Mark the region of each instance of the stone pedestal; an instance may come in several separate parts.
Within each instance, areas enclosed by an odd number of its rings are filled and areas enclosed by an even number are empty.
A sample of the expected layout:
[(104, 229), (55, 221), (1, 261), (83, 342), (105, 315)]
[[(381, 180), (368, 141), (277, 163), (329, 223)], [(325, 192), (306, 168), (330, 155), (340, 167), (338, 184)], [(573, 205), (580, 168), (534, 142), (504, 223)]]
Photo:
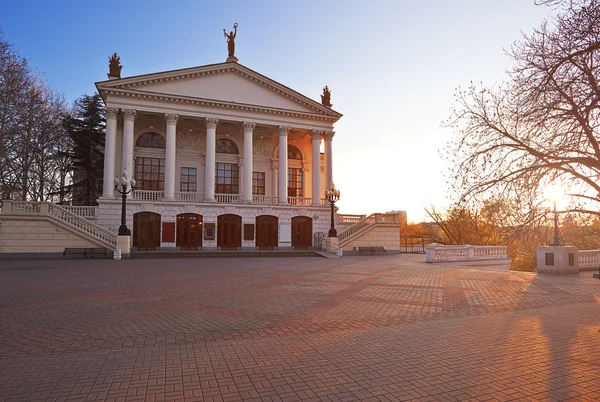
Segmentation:
[(571, 246), (544, 246), (542, 247), (538, 247), (536, 252), (537, 260), (537, 273), (560, 274), (579, 274), (579, 267), (578, 248)]
[(323, 239), (324, 248), (324, 252), (325, 251), (329, 253), (336, 254), (339, 247), (339, 241), (338, 237), (327, 237)]
[(226, 60), (226, 62), (233, 62), (237, 63), (239, 59), (237, 57), (233, 56), (229, 56)]
[(131, 236), (119, 236), (121, 235), (117, 236), (117, 249), (120, 249), (122, 258), (129, 258), (131, 250)]

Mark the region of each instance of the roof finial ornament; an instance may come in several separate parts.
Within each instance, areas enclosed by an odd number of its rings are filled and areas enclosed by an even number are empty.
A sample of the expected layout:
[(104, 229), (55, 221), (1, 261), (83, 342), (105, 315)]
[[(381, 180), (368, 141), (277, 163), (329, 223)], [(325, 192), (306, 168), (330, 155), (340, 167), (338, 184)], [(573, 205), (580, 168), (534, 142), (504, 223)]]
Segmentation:
[(226, 29), (223, 29), (224, 36), (227, 38), (228, 50), (228, 57), (226, 61), (227, 62), (237, 62), (238, 60), (235, 56), (235, 40), (237, 33), (237, 29), (238, 25), (236, 21), (233, 26), (234, 30), (229, 32), (231, 33), (229, 34), (226, 33)]
[(120, 58), (117, 54), (116, 52), (110, 57), (109, 58), (109, 72), (107, 75), (109, 80), (118, 79), (122, 78), (121, 77), (121, 70), (123, 66), (120, 63)]
[(324, 106), (329, 107), (331, 108), (332, 106), (330, 98), (331, 98), (331, 92), (328, 87), (327, 84), (323, 89), (323, 93), (321, 96), (321, 102)]

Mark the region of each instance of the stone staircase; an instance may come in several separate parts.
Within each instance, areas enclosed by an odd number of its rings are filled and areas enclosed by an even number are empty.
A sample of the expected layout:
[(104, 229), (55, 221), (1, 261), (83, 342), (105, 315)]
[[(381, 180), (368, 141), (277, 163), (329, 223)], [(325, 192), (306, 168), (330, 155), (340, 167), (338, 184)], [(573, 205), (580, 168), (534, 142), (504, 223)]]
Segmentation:
[[(385, 214), (381, 213), (375, 213), (361, 219), (356, 223), (338, 233), (338, 237), (340, 248), (343, 248), (349, 244), (377, 227), (388, 226), (399, 227), (401, 223), (401, 214), (389, 213)], [(398, 229), (397, 233), (398, 237), (397, 245), (399, 249), (400, 242), (400, 233)], [(381, 244), (369, 244), (369, 246), (378, 246)]]

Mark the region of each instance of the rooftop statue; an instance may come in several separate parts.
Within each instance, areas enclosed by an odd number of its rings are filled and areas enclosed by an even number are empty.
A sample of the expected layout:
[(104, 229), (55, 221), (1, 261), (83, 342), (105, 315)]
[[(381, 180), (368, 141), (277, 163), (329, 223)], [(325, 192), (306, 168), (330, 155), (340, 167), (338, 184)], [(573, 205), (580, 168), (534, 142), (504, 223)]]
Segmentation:
[(227, 39), (228, 47), (228, 57), (232, 58), (235, 57), (235, 36), (236, 38), (238, 24), (234, 22), (233, 28), (234, 26), (234, 30), (229, 32), (231, 34), (227, 34), (225, 29), (223, 29), (224, 35)]
[(324, 106), (331, 107), (332, 107), (331, 100), (331, 92), (329, 89), (327, 85), (323, 88), (323, 93), (321, 96), (321, 102)]
[(117, 54), (116, 52), (110, 57), (109, 58), (109, 73), (107, 74), (109, 78), (113, 77), (117, 78), (121, 78), (121, 70), (123, 66), (120, 63), (120, 58)]

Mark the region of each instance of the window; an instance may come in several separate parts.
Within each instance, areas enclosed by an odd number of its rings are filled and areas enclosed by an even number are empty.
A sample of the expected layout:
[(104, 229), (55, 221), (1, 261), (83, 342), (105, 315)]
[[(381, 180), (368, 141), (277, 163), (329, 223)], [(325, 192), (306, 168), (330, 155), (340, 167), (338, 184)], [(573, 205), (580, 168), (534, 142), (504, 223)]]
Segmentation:
[(292, 145), (288, 145), (288, 159), (302, 160), (302, 155), (298, 148)]
[(196, 192), (197, 186), (196, 188), (197, 178), (197, 169), (195, 168), (181, 167), (180, 190), (182, 192)]
[(288, 197), (303, 197), (303, 171), (299, 168), (288, 168)]
[(136, 188), (143, 190), (164, 191), (165, 159), (142, 157), (137, 157), (135, 164), (135, 178), (137, 181)]
[(255, 195), (265, 195), (265, 173), (263, 172), (253, 172), (252, 193)]
[(238, 194), (239, 188), (238, 189), (239, 168), (237, 164), (221, 163), (216, 163), (216, 179), (215, 192), (225, 194)]
[(220, 139), (216, 141), (216, 153), (235, 154), (239, 154), (239, 150), (234, 142), (228, 139)]
[(166, 142), (164, 137), (157, 133), (145, 133), (138, 138), (136, 142), (136, 146), (140, 147), (157, 148), (162, 148), (162, 149), (166, 148)]

